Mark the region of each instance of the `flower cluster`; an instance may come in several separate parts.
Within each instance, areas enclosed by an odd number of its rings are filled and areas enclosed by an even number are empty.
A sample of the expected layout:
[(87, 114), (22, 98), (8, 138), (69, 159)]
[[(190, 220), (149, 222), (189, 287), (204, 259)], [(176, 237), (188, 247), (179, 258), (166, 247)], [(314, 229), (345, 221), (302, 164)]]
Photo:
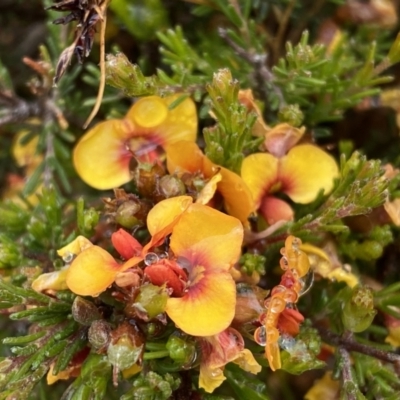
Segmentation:
[[(289, 235), (282, 250), (281, 267), (284, 271), (280, 284), (273, 288), (270, 295), (257, 285), (261, 275), (252, 266), (257, 264), (254, 243), (247, 248), (245, 235), (255, 229), (251, 222), (258, 218), (268, 225), (293, 219), (295, 213), (288, 201), (301, 204), (312, 202), (320, 192), (328, 194), (338, 173), (338, 168), (332, 156), (312, 143), (297, 144), (305, 130), (284, 123), (270, 129), (264, 122), (249, 91), (239, 93), (238, 100), (258, 116), (252, 134), (264, 137), (259, 151), (244, 158), (240, 175), (210, 160), (196, 143), (197, 115), (195, 106), (191, 99), (176, 95), (165, 98), (154, 96), (142, 98), (134, 104), (123, 119), (108, 120), (97, 125), (83, 136), (74, 150), (74, 164), (79, 175), (88, 184), (97, 189), (111, 189), (130, 182), (139, 190), (134, 194), (115, 189), (115, 200), (105, 199), (110, 236), (87, 238), (79, 236), (57, 252), (66, 264), (62, 269), (37, 276), (31, 287), (37, 291), (49, 294), (68, 289), (77, 296), (74, 318), (79, 322), (86, 321), (85, 312), (78, 310), (106, 304), (109, 295), (117, 303), (112, 312), (96, 311), (88, 323), (91, 353), (106, 354), (115, 371), (122, 370), (124, 377), (139, 372), (146, 359), (145, 345), (155, 340), (158, 346), (168, 336), (164, 356), (172, 359), (175, 370), (199, 368), (199, 388), (211, 393), (226, 379), (224, 372), (226, 365), (232, 362), (250, 373), (257, 374), (262, 368), (252, 351), (246, 345), (265, 347), (265, 356), (272, 370), (281, 369), (279, 335), (297, 336), (304, 317), (295, 306), (304, 289), (304, 278), (309, 273), (310, 263), (299, 239)], [(49, 372), (49, 382), (70, 377), (65, 371), (54, 377)], [(249, 297), (245, 299), (240, 292), (244, 280)], [(122, 349), (132, 356), (116, 357)], [(240, 265), (244, 252), (246, 272)], [(288, 195), (290, 201), (278, 197), (279, 193)], [(82, 296), (95, 302), (88, 305)]]

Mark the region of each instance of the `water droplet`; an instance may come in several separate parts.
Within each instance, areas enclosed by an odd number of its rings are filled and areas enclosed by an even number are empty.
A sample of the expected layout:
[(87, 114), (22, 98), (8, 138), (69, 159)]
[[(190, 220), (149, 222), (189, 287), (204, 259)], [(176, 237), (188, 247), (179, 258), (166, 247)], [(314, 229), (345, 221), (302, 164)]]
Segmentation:
[(279, 341), (280, 347), (284, 350), (288, 350), (286, 351), (291, 352), (296, 344), (296, 340), (292, 337), (286, 334), (282, 334)]
[(262, 327), (257, 328), (254, 333), (254, 338), (256, 342), (257, 343), (261, 346), (265, 346), (266, 344), (266, 331), (264, 326), (260, 326)]
[(278, 341), (279, 337), (279, 331), (278, 329), (274, 327), (271, 327), (267, 329), (266, 334), (267, 340), (269, 343), (273, 343)]
[(147, 253), (144, 259), (144, 263), (148, 266), (158, 262), (159, 261), (159, 257), (156, 253), (150, 252), (148, 253)]
[(300, 291), (299, 292), (299, 297), (303, 295), (308, 292), (311, 288), (313, 284), (314, 280), (314, 274), (313, 270), (310, 269), (306, 275), (299, 280), (302, 284), (302, 287)]
[(162, 252), (162, 253), (158, 255), (160, 259), (168, 259), (169, 257), (169, 256), (168, 252)]
[(71, 252), (67, 251), (62, 257), (63, 261), (68, 264), (72, 262), (75, 257), (75, 255)]
[(286, 303), (284, 299), (280, 297), (273, 297), (269, 305), (269, 309), (268, 310), (269, 312), (277, 314), (282, 312), (285, 308), (286, 307)]

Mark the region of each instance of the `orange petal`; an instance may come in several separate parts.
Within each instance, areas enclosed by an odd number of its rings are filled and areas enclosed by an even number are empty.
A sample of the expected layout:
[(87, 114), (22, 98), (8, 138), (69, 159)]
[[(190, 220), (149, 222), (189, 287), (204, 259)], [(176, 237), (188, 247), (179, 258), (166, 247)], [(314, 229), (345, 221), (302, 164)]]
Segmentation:
[(235, 284), (229, 272), (221, 270), (206, 271), (204, 267), (197, 266), (190, 272), (190, 278), (197, 282), (189, 288), (184, 296), (180, 298), (169, 298), (167, 302), (166, 312), (179, 328), (188, 334), (196, 336), (210, 336), (218, 333), (227, 328), (230, 324), (234, 316), (235, 309), (236, 293)]
[(252, 213), (256, 211), (252, 194), (249, 188), (241, 177), (235, 173), (225, 168), (221, 168), (220, 172), (222, 176), (222, 180), (218, 184), (217, 188), (224, 198), (224, 204), (227, 213), (239, 219), (245, 226), (249, 225), (248, 219)]
[(84, 295), (97, 296), (109, 287), (114, 281), (116, 274), (120, 271), (121, 267), (108, 252), (98, 246), (93, 245), (93, 246), (80, 253), (69, 267), (66, 280), (68, 286), (71, 291), (79, 295)]
[(203, 266), (207, 269), (221, 269), (228, 270), (238, 259), (241, 253), (241, 246), (243, 239), (243, 227), (239, 220), (233, 217), (229, 216), (207, 206), (199, 204), (192, 204), (181, 217), (175, 226), (171, 238), (170, 247), (176, 255), (186, 258), (190, 261), (192, 265), (199, 265)]
[(319, 191), (323, 189), (325, 194), (329, 193), (332, 189), (334, 184), (334, 180), (338, 175), (338, 167), (334, 158), (324, 151), (313, 145), (305, 144), (293, 147), (286, 156), (280, 159), (279, 178), (283, 185), (282, 190), (285, 193), (295, 202), (304, 204), (312, 202), (316, 197)]
[(260, 212), (269, 225), (272, 225), (279, 221), (289, 221), (293, 220), (294, 216), (293, 210), (288, 203), (280, 199), (273, 196), (265, 196), (262, 200), (260, 207)]
[(126, 120), (108, 120), (97, 125), (84, 135), (78, 143), (74, 150), (73, 155), (74, 165), (80, 177), (89, 185), (97, 189), (108, 189), (116, 187), (128, 182), (131, 178), (129, 168), (129, 164), (132, 154), (127, 148), (126, 142), (130, 137), (132, 129), (132, 124)]
[(222, 180), (222, 176), (221, 173), (218, 173), (212, 177), (206, 184), (197, 196), (196, 203), (207, 205), (211, 200), (214, 196), (217, 189), (217, 188), (218, 183)]
[[(181, 141), (176, 143), (172, 146), (168, 146), (166, 149), (166, 154), (167, 168), (170, 174), (176, 174), (180, 176), (184, 173), (190, 173), (192, 174), (202, 172), (204, 175), (204, 162), (205, 156), (201, 150), (195, 142)], [(206, 179), (210, 177), (209, 175), (205, 175)]]
[(278, 178), (278, 159), (270, 154), (264, 153), (255, 153), (245, 158), (242, 163), (241, 176), (251, 192), (255, 204), (255, 208), (259, 208), (264, 195), (269, 192), (271, 188)]
[(190, 196), (179, 196), (163, 200), (156, 204), (150, 211), (147, 218), (147, 227), (152, 237), (151, 241), (143, 248), (145, 253), (149, 248), (161, 244), (165, 237), (172, 232), (172, 229), (184, 211), (192, 204), (193, 200)]

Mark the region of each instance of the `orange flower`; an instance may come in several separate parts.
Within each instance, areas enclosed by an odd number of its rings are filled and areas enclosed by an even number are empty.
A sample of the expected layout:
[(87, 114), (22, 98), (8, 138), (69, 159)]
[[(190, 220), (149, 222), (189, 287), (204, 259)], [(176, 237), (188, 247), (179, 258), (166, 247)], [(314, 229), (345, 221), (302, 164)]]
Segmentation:
[(327, 194), (333, 187), (334, 179), (338, 174), (338, 168), (334, 159), (324, 151), (313, 145), (305, 144), (293, 147), (285, 156), (279, 158), (267, 153), (256, 153), (245, 158), (242, 165), (241, 175), (253, 195), (254, 207), (259, 210), (267, 222), (271, 225), (280, 220), (293, 220), (293, 210), (285, 201), (273, 196), (278, 192), (286, 194), (292, 200), (297, 203), (306, 204), (314, 200), (321, 189)]
[(200, 367), (199, 387), (210, 393), (221, 384), (226, 379), (223, 373), (224, 366), (230, 362), (236, 362), (240, 367), (246, 371), (256, 374), (261, 371), (261, 367), (256, 361), (250, 351), (244, 348), (244, 341), (240, 333), (233, 328), (229, 328), (213, 336), (202, 338), (200, 342), (202, 357)]
[(240, 176), (229, 170), (212, 163), (194, 142), (181, 141), (167, 147), (167, 165), (168, 171), (172, 174), (176, 174), (180, 177), (185, 174), (199, 175), (209, 182), (200, 193), (197, 202), (208, 203), (213, 196), (216, 189), (222, 196), (227, 213), (237, 218), (246, 226), (248, 225), (248, 217), (255, 211), (251, 194), (249, 189)]
[(133, 156), (143, 161), (153, 161), (159, 154), (159, 150), (170, 144), (183, 140), (195, 141), (197, 131), (197, 117), (195, 105), (189, 97), (172, 109), (168, 108), (180, 95), (175, 95), (164, 98), (156, 96), (151, 96), (140, 99), (132, 106), (124, 119), (116, 119), (105, 121), (97, 125), (83, 136), (74, 150), (73, 157), (75, 168), (82, 179), (91, 186), (98, 189), (110, 189), (126, 183), (131, 179), (129, 164)]

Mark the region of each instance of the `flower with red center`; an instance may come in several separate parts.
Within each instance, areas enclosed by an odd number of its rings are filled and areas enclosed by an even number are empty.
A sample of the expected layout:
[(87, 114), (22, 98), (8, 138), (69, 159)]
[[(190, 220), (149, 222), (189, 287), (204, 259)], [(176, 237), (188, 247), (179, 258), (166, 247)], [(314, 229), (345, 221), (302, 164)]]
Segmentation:
[[(235, 311), (236, 292), (235, 283), (229, 271), (240, 255), (243, 236), (243, 228), (239, 220), (202, 204), (192, 204), (192, 199), (186, 195), (161, 201), (150, 211), (147, 222), (148, 228), (152, 236), (153, 245), (157, 245), (161, 238), (171, 233), (170, 240), (170, 249), (174, 256), (174, 268), (178, 265), (187, 272), (187, 282), (182, 297), (170, 297), (167, 302), (166, 311), (168, 315), (182, 331), (195, 336), (210, 336), (218, 333), (227, 328), (233, 319)], [(145, 273), (152, 268), (159, 268), (157, 263), (145, 269)]]
[(196, 143), (187, 141), (181, 141), (176, 143), (172, 146), (168, 146), (166, 150), (167, 158), (167, 167), (170, 174), (175, 174), (180, 177), (185, 174), (200, 175), (206, 180), (210, 180), (210, 185), (206, 185), (199, 195), (198, 202), (207, 203), (214, 195), (215, 189), (222, 195), (225, 209), (227, 213), (237, 218), (246, 226), (248, 225), (248, 217), (255, 211), (251, 194), (249, 189), (241, 177), (228, 169), (224, 168), (213, 163), (205, 156)]
[(187, 98), (172, 109), (169, 108), (179, 95), (163, 98), (156, 96), (151, 96), (140, 99), (131, 107), (124, 119), (112, 119), (99, 123), (81, 138), (74, 150), (73, 157), (75, 168), (82, 179), (91, 186), (97, 189), (111, 189), (126, 183), (131, 179), (129, 164), (131, 159), (135, 157), (142, 161), (152, 161), (160, 155), (160, 149), (181, 140), (195, 141), (197, 132), (197, 117), (195, 105), (191, 99)]
[(271, 225), (280, 220), (293, 220), (293, 211), (288, 203), (274, 196), (275, 193), (283, 193), (296, 203), (305, 204), (313, 202), (321, 189), (326, 195), (333, 187), (334, 179), (338, 174), (338, 168), (334, 158), (316, 146), (309, 144), (302, 144), (294, 147), (288, 151), (286, 155), (279, 157), (266, 153), (255, 153), (245, 158), (242, 165), (241, 175), (253, 195), (254, 207), (258, 209), (267, 222)]
[(244, 341), (239, 332), (232, 328), (227, 329), (213, 336), (205, 337), (200, 340), (201, 352), (202, 355), (200, 367), (199, 387), (210, 393), (221, 384), (226, 379), (223, 373), (224, 367), (227, 363), (232, 362), (237, 363), (240, 367), (246, 371), (256, 374), (261, 371), (261, 367), (256, 361), (250, 351), (244, 348)]

